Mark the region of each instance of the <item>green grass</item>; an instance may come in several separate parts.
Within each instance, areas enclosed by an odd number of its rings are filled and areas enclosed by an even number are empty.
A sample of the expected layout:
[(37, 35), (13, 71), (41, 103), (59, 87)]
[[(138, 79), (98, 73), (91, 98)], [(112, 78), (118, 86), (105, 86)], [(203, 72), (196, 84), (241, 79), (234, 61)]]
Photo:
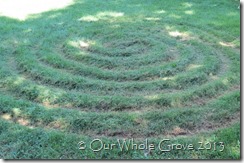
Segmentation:
[[(73, 0), (72, 4), (63, 8), (32, 15), (25, 20), (19, 20), (9, 17), (0, 15), (0, 153), (0, 157), (4, 159), (155, 159), (240, 159), (240, 17), (239, 2), (235, 0), (212, 1), (208, 0), (199, 2), (193, 0), (153, 1), (125, 0), (107, 1), (91, 0)], [(120, 151), (119, 148), (97, 152), (88, 149), (84, 150), (79, 149), (78, 142), (83, 141), (89, 144), (94, 138), (99, 138), (106, 144), (113, 143), (122, 138), (128, 139), (132, 138), (138, 143), (143, 143), (146, 138), (156, 144), (166, 138), (173, 144), (194, 144), (194, 150), (172, 150), (166, 153), (157, 148), (149, 152), (144, 150), (128, 150)], [(217, 144), (216, 150), (199, 149), (199, 142)], [(221, 151), (220, 141), (224, 143), (225, 149)]]

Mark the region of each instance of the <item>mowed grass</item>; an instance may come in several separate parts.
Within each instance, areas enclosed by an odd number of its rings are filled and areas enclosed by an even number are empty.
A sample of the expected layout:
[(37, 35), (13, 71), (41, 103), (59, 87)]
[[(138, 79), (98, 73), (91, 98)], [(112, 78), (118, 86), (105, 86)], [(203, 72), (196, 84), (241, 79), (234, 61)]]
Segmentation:
[[(178, 0), (165, 1), (119, 0), (112, 1), (86, 0), (74, 0), (71, 4), (63, 8), (30, 15), (26, 20), (20, 20), (6, 16), (0, 16), (0, 124), (0, 156), (4, 159), (240, 159), (240, 17), (239, 2), (235, 0), (210, 1)], [(82, 141), (88, 143), (97, 138), (101, 139), (106, 144), (116, 143), (117, 139), (126, 140), (134, 139), (137, 143), (143, 143), (145, 139), (156, 144), (165, 139), (169, 139), (168, 144), (194, 144), (194, 149), (173, 149), (168, 152), (162, 151), (157, 147), (152, 151), (131, 149), (121, 151), (118, 147), (111, 150), (103, 149), (97, 153), (90, 149), (80, 150), (78, 143)], [(200, 149), (201, 142), (205, 145), (204, 149)], [(95, 144), (95, 148), (99, 148), (99, 144)]]

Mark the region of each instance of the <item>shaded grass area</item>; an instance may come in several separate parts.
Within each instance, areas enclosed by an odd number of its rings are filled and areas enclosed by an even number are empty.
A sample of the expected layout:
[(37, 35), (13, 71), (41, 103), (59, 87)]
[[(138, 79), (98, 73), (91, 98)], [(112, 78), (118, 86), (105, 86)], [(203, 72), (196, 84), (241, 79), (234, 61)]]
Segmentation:
[[(221, 127), (221, 125), (230, 123), (227, 121), (237, 118), (233, 115), (238, 114), (240, 103), (239, 91), (235, 91), (207, 104), (207, 106), (199, 108), (180, 108), (182, 109), (172, 108), (163, 110), (147, 111), (138, 113), (136, 112), (103, 112), (105, 113), (97, 112), (80, 112), (77, 110), (57, 109), (49, 110), (40, 106), (20, 100), (16, 101), (8, 96), (2, 96), (1, 99), (3, 108), (1, 112), (3, 118), (13, 121), (18, 122), (24, 121), (23, 124), (29, 126), (40, 126), (50, 128), (56, 128), (65, 131), (94, 136), (97, 135), (103, 135), (112, 136), (117, 133), (117, 136), (123, 136), (123, 134), (134, 137), (146, 137), (171, 134), (175, 127), (181, 127), (185, 132), (185, 134), (194, 132), (199, 129), (209, 129), (217, 127)], [(211, 126), (205, 126), (207, 122)]]
[[(114, 1), (84, 0), (74, 0), (73, 4), (62, 9), (54, 10), (29, 16), (24, 22), (6, 17), (0, 16), (0, 148), (0, 157), (6, 159), (36, 159), (40, 158), (57, 159), (229, 159), (240, 159), (240, 30), (239, 2), (230, 0), (216, 1), (175, 0), (171, 1), (119, 0)], [(194, 144), (194, 150), (173, 150), (169, 152), (163, 152), (158, 149), (152, 151), (142, 150), (121, 151), (117, 149), (94, 152), (90, 150), (79, 150), (77, 143), (81, 141), (89, 142), (98, 137), (108, 144), (124, 138), (133, 138), (139, 142), (146, 138), (155, 143), (165, 138), (171, 139), (172, 143), (189, 144)], [(226, 148), (221, 152), (219, 145), (216, 150), (199, 150), (199, 141), (215, 143), (224, 142)]]
[[(92, 159), (96, 158), (103, 159), (170, 159), (190, 159), (188, 158), (197, 159), (239, 159), (240, 138), (240, 134), (239, 130), (240, 126), (238, 123), (228, 128), (187, 138), (172, 138), (170, 143), (185, 144), (194, 144), (194, 150), (188, 150), (184, 151), (180, 150), (171, 150), (171, 152), (162, 152), (157, 148), (153, 151), (153, 155), (145, 156), (144, 151), (142, 150), (129, 150), (125, 152), (121, 152), (120, 148), (115, 148), (109, 151), (103, 150), (99, 152), (95, 152), (88, 150), (80, 151), (79, 148), (78, 142), (83, 141), (88, 143), (92, 141), (92, 139), (88, 137), (75, 134), (67, 134), (38, 128), (34, 129), (30, 129), (11, 123), (1, 120), (1, 136), (0, 134), (1, 142), (1, 157), (8, 159), (48, 159), (52, 158), (65, 159)], [(204, 143), (209, 142), (213, 143), (216, 142), (225, 142), (225, 150), (222, 152), (211, 150), (199, 150), (200, 145), (199, 141)], [(116, 143), (117, 139), (110, 139), (103, 137), (103, 143), (108, 144), (112, 142)], [(150, 142), (156, 144), (165, 138), (158, 139), (150, 138)], [(100, 144), (94, 144), (94, 149), (100, 148)], [(135, 140), (139, 143), (143, 143), (143, 140)], [(216, 150), (222, 150), (219, 146)], [(23, 141), (16, 141), (16, 139), (20, 139)], [(167, 149), (167, 147), (163, 147), (163, 149)]]

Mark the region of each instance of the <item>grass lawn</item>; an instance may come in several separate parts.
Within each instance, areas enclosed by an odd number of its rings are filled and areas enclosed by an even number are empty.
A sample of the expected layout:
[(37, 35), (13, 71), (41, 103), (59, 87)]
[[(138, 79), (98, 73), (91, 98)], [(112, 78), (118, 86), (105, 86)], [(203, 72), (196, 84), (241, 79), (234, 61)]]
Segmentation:
[(11, 0), (7, 1), (0, 0), (0, 158), (7, 159), (240, 159), (240, 24), (240, 17), (239, 0), (206, 0), (202, 1), (192, 0), (172, 0), (168, 1), (156, 0), (147, 1), (143, 0), (61, 0), (57, 2), (36, 0), (32, 2)]

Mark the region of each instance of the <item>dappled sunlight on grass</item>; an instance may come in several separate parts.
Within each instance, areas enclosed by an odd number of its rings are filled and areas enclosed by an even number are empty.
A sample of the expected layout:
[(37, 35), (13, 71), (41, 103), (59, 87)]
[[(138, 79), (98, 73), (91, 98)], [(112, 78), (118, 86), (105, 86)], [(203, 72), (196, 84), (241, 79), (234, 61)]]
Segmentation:
[(75, 48), (79, 48), (78, 49), (82, 48), (83, 49), (84, 48), (85, 49), (89, 47), (91, 45), (95, 44), (95, 42), (89, 41), (85, 41), (81, 40), (79, 41), (69, 41), (68, 44), (69, 45)]
[(0, 16), (5, 16), (16, 19), (21, 20), (26, 20), (30, 15), (35, 14), (39, 14), (43, 12), (49, 11), (55, 9), (60, 9), (68, 6), (72, 4), (73, 0), (33, 0), (35, 1), (27, 0), (0, 0)]
[(79, 19), (79, 21), (85, 21), (89, 22), (98, 21), (99, 19), (97, 17), (89, 15), (90, 16), (85, 16)]
[[(20, 109), (18, 108), (14, 108), (12, 109), (14, 114), (14, 115), (9, 114), (11, 113), (6, 113), (1, 115), (1, 118), (8, 121), (14, 121), (19, 124), (23, 126), (26, 126), (30, 124), (30, 121), (27, 119), (21, 118)], [(20, 110), (18, 112), (18, 114), (16, 114), (16, 110)]]
[(154, 17), (156, 18), (152, 17), (148, 17), (144, 19), (149, 20), (155, 21), (156, 20), (160, 20), (160, 18)]
[(173, 30), (175, 31), (170, 31), (168, 32), (170, 36), (177, 38), (179, 37), (180, 38), (183, 40), (188, 40), (193, 38), (194, 37), (190, 36), (190, 34), (186, 32), (180, 32), (177, 30)]
[(20, 125), (23, 126), (24, 126), (30, 129), (34, 129), (35, 127), (31, 125), (30, 124), (30, 120), (22, 118), (19, 118), (15, 117), (15, 118), (10, 115), (12, 114), (5, 114), (1, 115), (1, 118), (11, 123), (15, 123)]
[(183, 31), (179, 29), (178, 29), (174, 26), (166, 25), (165, 28), (169, 36), (176, 38), (180, 38), (182, 41), (195, 39), (195, 35), (191, 32), (189, 31)]
[(23, 77), (18, 76), (15, 80), (14, 83), (15, 85), (19, 85), (23, 83), (26, 79)]
[(170, 80), (175, 80), (176, 77), (174, 76), (172, 77), (164, 77), (159, 79), (165, 81)]
[(19, 116), (21, 113), (21, 112), (20, 108), (13, 108), (13, 112), (15, 116)]
[(179, 32), (180, 31), (173, 31), (168, 33), (170, 34), (169, 35), (174, 37), (178, 37), (181, 36), (179, 37), (184, 36), (189, 36), (187, 34)]
[(158, 95), (148, 95), (150, 96), (146, 96), (143, 98), (150, 100), (155, 100), (160, 98), (160, 96)]
[(209, 78), (213, 80), (218, 80), (220, 78), (216, 75), (211, 74), (210, 73)]
[(189, 10), (185, 11), (185, 14), (189, 15), (193, 15), (194, 13), (194, 11), (192, 10)]
[(194, 5), (193, 4), (189, 2), (185, 2), (181, 4), (183, 5), (181, 6), (184, 6), (186, 8), (190, 8)]
[(204, 65), (195, 64), (191, 64), (185, 69), (187, 70), (191, 70), (199, 68), (203, 66)]
[(11, 114), (7, 113), (6, 114), (2, 114), (1, 117), (2, 118), (6, 120), (10, 120), (11, 118)]
[(25, 126), (29, 125), (30, 121), (29, 123), (29, 120), (21, 118), (20, 118), (16, 120), (18, 121), (17, 122), (21, 125)]
[(228, 42), (220, 42), (218, 43), (222, 46), (229, 47), (234, 47), (236, 46), (232, 43)]
[[(42, 86), (38, 86), (37, 89), (39, 94), (37, 95), (36, 99), (44, 104), (46, 102), (47, 102), (51, 103), (58, 99), (62, 96), (64, 92), (63, 91), (57, 92), (53, 92), (55, 91), (51, 90), (47, 87)], [(55, 108), (55, 105), (54, 106)]]
[(62, 129), (60, 130), (67, 128), (68, 127), (68, 123), (66, 122), (64, 121), (66, 120), (60, 119), (57, 120), (52, 122), (46, 126), (46, 128), (55, 129)]
[(160, 14), (166, 13), (166, 11), (164, 10), (157, 10), (159, 11), (155, 11), (155, 13)]
[(52, 104), (47, 100), (46, 100), (41, 103), (43, 107), (45, 107), (47, 109), (55, 109), (61, 107), (57, 104)]
[(105, 11), (107, 12), (100, 12), (95, 15), (90, 15), (84, 16), (77, 20), (81, 21), (90, 22), (91, 22), (95, 21), (94, 22), (101, 20), (108, 20), (112, 21), (109, 19), (114, 18), (120, 17), (124, 16), (124, 13), (120, 12), (116, 12), (110, 11), (112, 12)]
[(79, 41), (79, 44), (81, 48), (87, 48), (91, 45), (88, 43), (83, 41)]
[[(22, 88), (22, 93), (24, 92), (26, 96), (26, 98), (32, 98), (41, 103), (45, 104), (46, 102), (51, 103), (58, 99), (60, 97), (66, 92), (61, 90), (56, 92), (55, 92), (47, 86), (41, 85), (36, 85), (32, 87), (27, 87), (25, 84), (30, 81), (29, 80), (24, 78), (25, 77), (20, 76), (16, 78), (10, 78), (8, 79), (9, 81), (12, 80), (14, 81), (13, 84), (16, 88), (17, 87), (21, 86)], [(13, 110), (16, 114), (20, 112), (21, 111), (17, 108), (14, 108)]]
[(168, 33), (170, 34), (168, 35), (175, 37), (180, 37), (178, 36), (182, 37), (182, 36), (186, 37), (189, 36), (185, 33), (182, 33), (178, 31), (173, 31)]
[(120, 12), (101, 12), (96, 15), (99, 17), (120, 17), (124, 16), (124, 13)]
[(226, 78), (225, 77), (222, 81), (223, 84), (228, 85), (229, 84), (229, 80)]
[[(71, 47), (79, 48), (79, 42), (75, 41), (68, 41), (68, 45), (73, 46)], [(87, 43), (86, 42), (86, 44), (87, 44)]]
[(71, 46), (71, 47), (76, 49), (80, 49), (82, 53), (78, 53), (79, 57), (81, 54), (82, 56), (86, 56), (90, 53), (86, 52), (91, 46), (97, 45), (96, 44), (96, 42), (91, 40), (72, 40), (68, 41), (67, 45)]

